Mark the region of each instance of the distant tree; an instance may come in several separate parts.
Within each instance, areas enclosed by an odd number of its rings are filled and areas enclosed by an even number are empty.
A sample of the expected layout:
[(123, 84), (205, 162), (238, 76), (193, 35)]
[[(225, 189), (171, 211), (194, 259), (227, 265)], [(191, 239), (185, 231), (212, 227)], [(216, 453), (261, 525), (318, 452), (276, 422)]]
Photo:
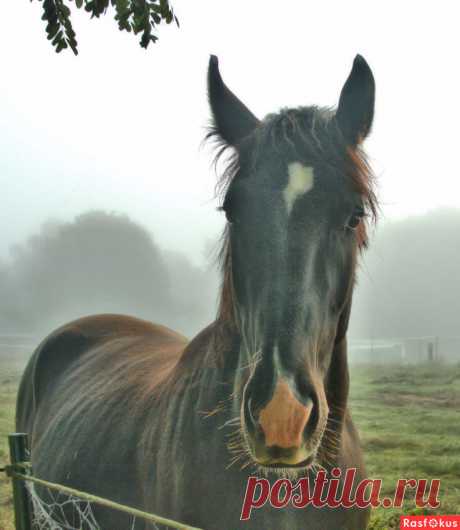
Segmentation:
[(174, 323), (177, 328), (189, 336), (193, 336), (202, 328), (214, 320), (217, 312), (217, 296), (219, 281), (216, 269), (210, 266), (203, 268), (193, 265), (182, 253), (171, 251), (163, 253), (169, 271), (171, 282), (171, 293), (174, 310)]
[(161, 250), (147, 231), (126, 216), (94, 211), (79, 216), (72, 222), (49, 221), (43, 225), (39, 233), (12, 249), (12, 260), (0, 264), (0, 333), (16, 332), (47, 333), (56, 326), (83, 315), (106, 312), (129, 314), (167, 325), (191, 337), (215, 318), (218, 277), (215, 268), (194, 266), (182, 253)]
[[(9, 299), (9, 271), (7, 265), (0, 261), (0, 301), (4, 301)], [(0, 312), (0, 333), (5, 332), (5, 330), (12, 326), (10, 324), (12, 320), (10, 313), (8, 315), (8, 308), (6, 305)]]
[(30, 238), (26, 244), (15, 248), (9, 276), (9, 301), (2, 300), (1, 312), (14, 316), (25, 330), (30, 331), (57, 324), (84, 314), (106, 312), (127, 313), (162, 322), (170, 319), (173, 311), (169, 275), (161, 253), (148, 232), (125, 216), (95, 211), (79, 216), (74, 222), (62, 224), (49, 223), (44, 226), (39, 234)]
[(83, 8), (93, 17), (98, 18), (106, 13), (111, 5), (115, 11), (115, 19), (118, 24), (119, 30), (141, 34), (140, 45), (146, 49), (151, 42), (156, 42), (158, 38), (154, 33), (157, 25), (164, 21), (167, 25), (174, 21), (178, 26), (179, 23), (168, 0), (37, 0), (43, 2), (43, 13), (42, 20), (47, 22), (46, 30), (47, 36), (57, 53), (67, 48), (71, 49), (76, 56), (78, 53), (76, 35), (71, 22), (71, 11), (66, 3), (74, 1), (76, 8)]
[(460, 310), (460, 277), (458, 270), (460, 259), (460, 210), (450, 209), (438, 209), (426, 214), (386, 224), (378, 231), (363, 259), (358, 275), (358, 286), (355, 294), (351, 320), (351, 335), (356, 338), (372, 338), (383, 339), (400, 337), (443, 336), (457, 336)]

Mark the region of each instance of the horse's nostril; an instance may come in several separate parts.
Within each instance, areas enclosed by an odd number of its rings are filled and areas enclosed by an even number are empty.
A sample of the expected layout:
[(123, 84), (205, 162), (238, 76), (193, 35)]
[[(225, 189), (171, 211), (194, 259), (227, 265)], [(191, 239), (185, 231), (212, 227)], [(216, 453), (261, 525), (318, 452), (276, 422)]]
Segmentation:
[(315, 393), (312, 385), (307, 377), (306, 378), (304, 374), (300, 374), (295, 377), (295, 385), (298, 393), (302, 399), (306, 401), (311, 400), (314, 402), (314, 395)]

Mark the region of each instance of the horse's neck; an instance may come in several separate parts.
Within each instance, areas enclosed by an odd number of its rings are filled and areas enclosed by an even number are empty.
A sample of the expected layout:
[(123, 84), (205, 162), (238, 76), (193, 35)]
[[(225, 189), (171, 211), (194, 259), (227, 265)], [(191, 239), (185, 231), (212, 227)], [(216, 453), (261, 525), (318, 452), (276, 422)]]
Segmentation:
[(196, 335), (186, 346), (182, 352), (173, 370), (167, 383), (168, 388), (195, 386), (199, 380), (213, 375), (217, 378), (223, 377), (222, 372), (228, 373), (232, 372), (231, 365), (235, 360), (235, 342), (238, 340), (236, 334), (230, 331), (217, 321), (209, 325)]

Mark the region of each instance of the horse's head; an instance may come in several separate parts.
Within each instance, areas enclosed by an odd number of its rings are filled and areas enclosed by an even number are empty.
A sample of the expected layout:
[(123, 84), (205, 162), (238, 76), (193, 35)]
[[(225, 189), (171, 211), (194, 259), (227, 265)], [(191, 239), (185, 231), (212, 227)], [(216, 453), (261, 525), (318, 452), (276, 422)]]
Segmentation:
[(208, 91), (215, 126), (210, 135), (216, 135), (223, 147), (233, 147), (234, 154), (224, 179), (225, 189), (222, 207), (228, 221), (224, 247), (224, 283), (220, 316), (232, 321), (241, 336), (241, 351), (250, 369), (240, 394), (242, 431), (249, 454), (258, 465), (269, 467), (304, 467), (313, 462), (327, 445), (329, 450), (339, 439), (348, 390), (345, 340), (358, 252), (366, 243), (366, 217), (375, 215), (376, 204), (370, 181), (371, 175), (360, 146), (370, 131), (374, 108), (374, 80), (370, 68), (361, 56), (357, 56), (350, 74), (342, 90), (337, 111), (313, 107), (286, 109), (259, 121), (225, 85), (219, 73), (217, 58), (211, 57), (208, 76)]

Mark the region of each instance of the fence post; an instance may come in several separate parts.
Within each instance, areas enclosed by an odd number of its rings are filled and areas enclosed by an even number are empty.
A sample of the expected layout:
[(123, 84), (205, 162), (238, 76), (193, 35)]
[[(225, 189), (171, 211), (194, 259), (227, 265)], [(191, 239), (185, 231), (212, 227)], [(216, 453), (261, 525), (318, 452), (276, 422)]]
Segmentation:
[[(26, 485), (24, 481), (13, 477), (12, 480), (15, 521), (15, 526), (16, 530), (31, 530), (30, 504)], [(29, 462), (28, 445), (28, 438), (26, 433), (13, 433), (8, 436), (10, 453), (10, 461), (13, 466), (18, 463)]]

